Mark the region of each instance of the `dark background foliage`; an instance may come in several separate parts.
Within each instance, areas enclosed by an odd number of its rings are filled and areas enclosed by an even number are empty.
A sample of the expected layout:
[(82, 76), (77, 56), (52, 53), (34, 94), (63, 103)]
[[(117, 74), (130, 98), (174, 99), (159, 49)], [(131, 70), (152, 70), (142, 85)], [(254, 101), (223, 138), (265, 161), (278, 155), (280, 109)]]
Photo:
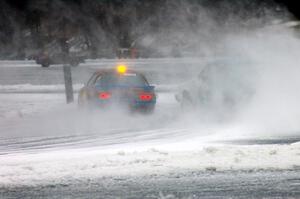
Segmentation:
[[(177, 16), (183, 16), (192, 24), (198, 20), (194, 13), (199, 13), (199, 9), (198, 5), (219, 14), (212, 16), (221, 24), (230, 17), (233, 13), (238, 15), (245, 20), (250, 16), (266, 15), (265, 9), (270, 9), (287, 8), (296, 18), (300, 16), (300, 9), (294, 1), (272, 0), (208, 0), (103, 0), (25, 0), (21, 1), (15, 0), (5, 0), (0, 2), (0, 54), (4, 57), (15, 54), (11, 57), (22, 58), (29, 55), (24, 55), (24, 49), (32, 49), (39, 50), (43, 48), (54, 40), (66, 40), (80, 34), (85, 40), (89, 48), (98, 53), (102, 49), (114, 49), (122, 47), (127, 48), (136, 40), (146, 33), (158, 33), (163, 28), (167, 28), (172, 24), (181, 23)], [(189, 10), (184, 6), (190, 5)]]

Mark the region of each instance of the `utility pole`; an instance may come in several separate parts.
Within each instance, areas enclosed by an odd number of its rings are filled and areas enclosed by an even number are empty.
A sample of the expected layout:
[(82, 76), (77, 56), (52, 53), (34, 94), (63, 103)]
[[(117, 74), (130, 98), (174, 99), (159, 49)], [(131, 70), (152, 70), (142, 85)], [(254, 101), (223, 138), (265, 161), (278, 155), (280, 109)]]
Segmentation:
[(67, 42), (66, 25), (66, 19), (64, 18), (62, 19), (63, 31), (63, 35), (60, 41), (61, 46), (63, 55), (63, 69), (65, 86), (66, 102), (68, 104), (74, 102), (73, 87), (72, 80), (72, 76), (71, 67), (69, 63), (69, 47)]
[(66, 100), (67, 104), (74, 102), (73, 89), (72, 80), (72, 76), (71, 69), (70, 65), (66, 64), (64, 64), (63, 68), (64, 76), (65, 88)]

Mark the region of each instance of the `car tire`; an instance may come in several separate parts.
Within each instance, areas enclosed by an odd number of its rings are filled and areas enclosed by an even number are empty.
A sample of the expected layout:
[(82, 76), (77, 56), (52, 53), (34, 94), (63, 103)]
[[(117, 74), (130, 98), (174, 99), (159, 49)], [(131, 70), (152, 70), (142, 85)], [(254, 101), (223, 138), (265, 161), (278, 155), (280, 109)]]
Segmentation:
[(47, 61), (45, 61), (41, 63), (41, 66), (44, 67), (49, 67), (50, 65), (51, 64)]
[(79, 61), (75, 60), (71, 60), (70, 63), (71, 66), (76, 67), (79, 65)]

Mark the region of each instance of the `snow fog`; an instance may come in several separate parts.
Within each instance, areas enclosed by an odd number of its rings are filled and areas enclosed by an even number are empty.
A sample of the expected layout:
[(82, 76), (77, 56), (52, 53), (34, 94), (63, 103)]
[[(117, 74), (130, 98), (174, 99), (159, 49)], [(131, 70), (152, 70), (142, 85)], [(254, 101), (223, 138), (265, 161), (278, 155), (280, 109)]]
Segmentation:
[[(67, 134), (96, 134), (101, 132), (105, 133), (109, 129), (126, 129), (130, 130), (172, 128), (188, 128), (191, 135), (202, 136), (210, 133), (223, 135), (223, 132), (236, 135), (255, 135), (264, 136), (276, 134), (284, 135), (298, 131), (300, 110), (298, 103), (300, 97), (299, 90), (300, 84), (298, 76), (299, 72), (299, 41), (296, 30), (287, 22), (293, 19), (285, 9), (275, 4), (265, 5), (258, 5), (243, 3), (234, 6), (225, 2), (213, 7), (203, 0), (203, 5), (184, 1), (173, 2), (169, 1), (143, 22), (131, 27), (130, 33), (140, 35), (135, 41), (139, 46), (151, 49), (161, 57), (176, 57), (167, 60), (168, 64), (163, 64), (154, 59), (130, 61), (131, 65), (146, 73), (150, 79), (150, 83), (155, 84), (158, 90), (164, 86), (163, 92), (158, 92), (158, 106), (154, 115), (129, 115), (124, 111), (116, 110), (103, 113), (93, 113), (83, 114), (76, 109), (61, 105), (60, 110), (49, 111), (46, 116), (41, 117), (43, 122), (34, 120), (28, 133), (48, 135)], [(182, 108), (181, 102), (175, 101), (175, 96), (185, 90), (190, 91), (193, 99), (192, 107), (187, 111)], [(205, 71), (215, 65), (225, 65), (231, 65), (228, 72), (226, 67), (221, 70), (212, 70), (207, 76), (213, 76), (213, 85), (208, 84), (206, 89), (210, 94), (201, 94), (206, 83)], [(74, 82), (82, 84), (84, 80), (79, 78), (82, 73), (85, 78), (87, 73), (74, 69), (81, 82)], [(19, 133), (25, 136), (24, 130), (19, 129)], [(208, 97), (208, 102), (200, 98)], [(97, 64), (93, 64), (93, 69), (97, 68)], [(64, 3), (58, 5), (63, 8)]]

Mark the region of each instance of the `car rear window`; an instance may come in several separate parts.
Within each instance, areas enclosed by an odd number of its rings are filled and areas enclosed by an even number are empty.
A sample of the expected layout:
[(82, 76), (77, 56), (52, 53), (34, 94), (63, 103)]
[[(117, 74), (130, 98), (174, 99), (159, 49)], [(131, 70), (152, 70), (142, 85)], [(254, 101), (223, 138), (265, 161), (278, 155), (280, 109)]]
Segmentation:
[(138, 87), (147, 86), (148, 84), (148, 83), (142, 75), (134, 73), (117, 74), (112, 74), (108, 73), (110, 74), (105, 74), (98, 77), (95, 84), (97, 86), (107, 87), (114, 86), (121, 86)]

